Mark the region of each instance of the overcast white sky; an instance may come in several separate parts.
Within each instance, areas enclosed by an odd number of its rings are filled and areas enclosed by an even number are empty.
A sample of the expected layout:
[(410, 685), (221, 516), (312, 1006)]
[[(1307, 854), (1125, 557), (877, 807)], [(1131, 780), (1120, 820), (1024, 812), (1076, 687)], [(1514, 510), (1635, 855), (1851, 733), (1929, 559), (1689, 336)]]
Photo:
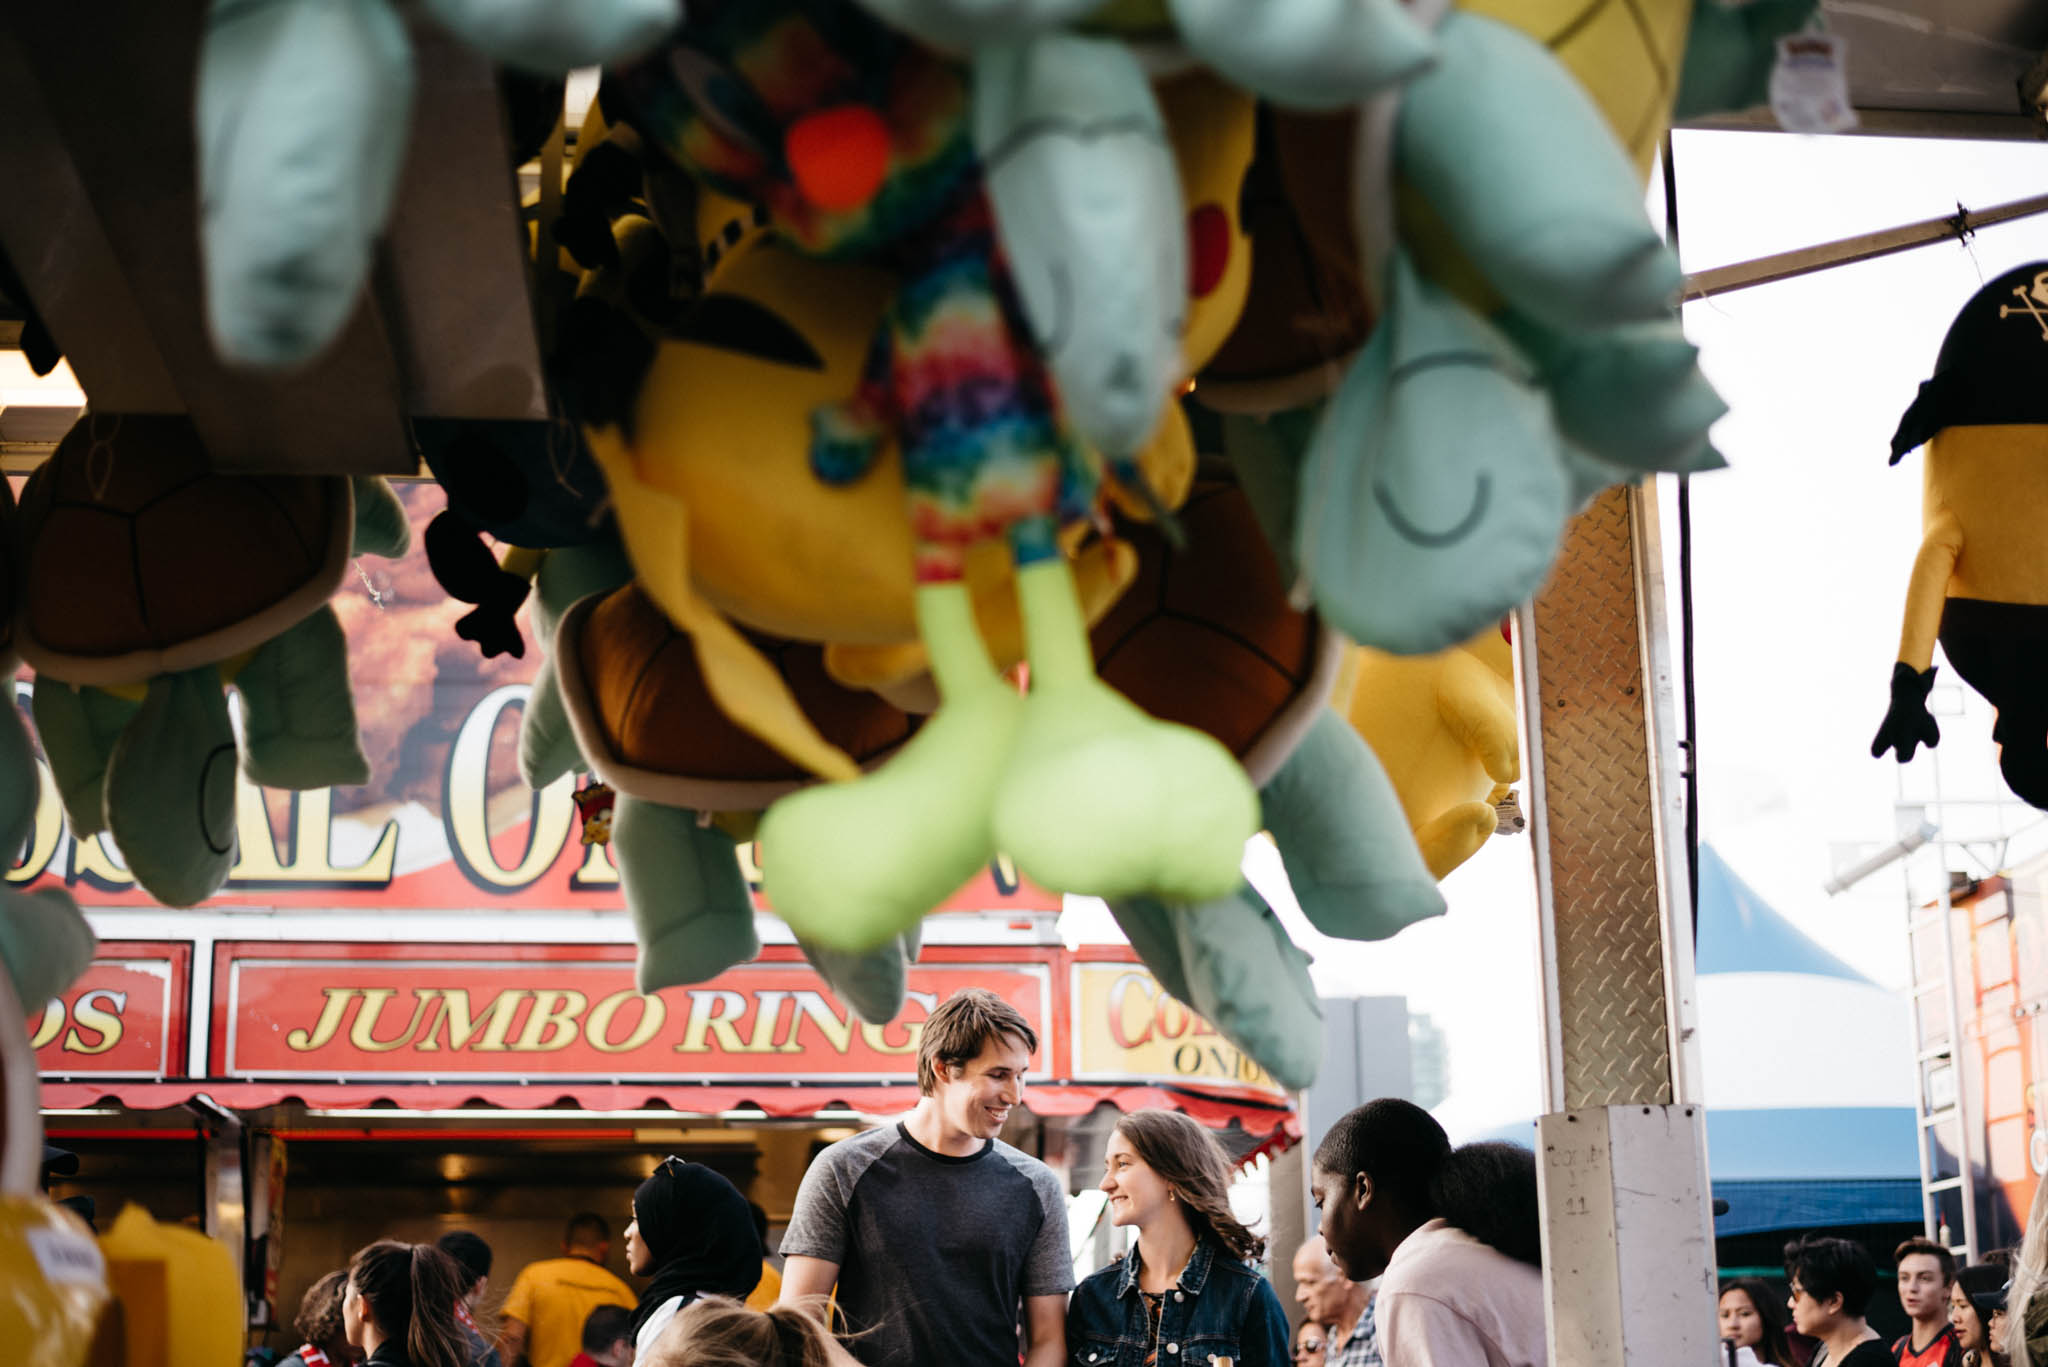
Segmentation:
[[(1902, 877), (1893, 870), (1836, 899), (1822, 893), (1838, 845), (1889, 843), (1899, 782), (1894, 761), (1871, 761), (1866, 749), (1885, 708), (1904, 588), (1919, 536), (1919, 456), (1887, 469), (1888, 437), (1931, 365), (1952, 314), (1984, 281), (2025, 260), (2048, 258), (2048, 216), (1985, 230), (1964, 247), (1947, 243), (1690, 305), (1686, 325), (1732, 412), (1714, 435), (1731, 468), (1693, 483), (1694, 573), (1702, 833), (1752, 886), (1802, 930), (1884, 986), (1905, 983)], [(2048, 145), (1686, 132), (1676, 143), (1684, 265), (1696, 270), (2048, 192)], [(1451, 913), (1379, 945), (1355, 945), (1318, 938), (1285, 900), (1271, 847), (1254, 846), (1252, 872), (1312, 953), (1324, 994), (1402, 993), (1449, 1032), (1452, 1095), (1437, 1111), (1455, 1136), (1540, 1111), (1538, 978), (1529, 846), (1525, 838), (1498, 838), (1445, 883)], [(1953, 691), (1961, 715), (1944, 717), (1940, 777), (1948, 798), (2002, 795), (1990, 757), (1988, 708)], [(1907, 773), (1917, 791), (1935, 777), (1924, 760)]]

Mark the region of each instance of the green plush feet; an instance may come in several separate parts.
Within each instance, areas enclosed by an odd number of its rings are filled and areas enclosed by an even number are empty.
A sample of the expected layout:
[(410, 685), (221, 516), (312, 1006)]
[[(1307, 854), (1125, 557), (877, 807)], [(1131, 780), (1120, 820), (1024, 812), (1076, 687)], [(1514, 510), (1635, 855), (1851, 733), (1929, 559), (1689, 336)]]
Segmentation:
[(83, 839), (106, 829), (104, 783), (107, 766), (117, 740), (139, 711), (142, 704), (89, 686), (73, 686), (39, 675), (33, 684), (33, 710), (36, 729), (52, 771), (68, 825), (75, 838)]
[(1170, 993), (1193, 1009), (1290, 1090), (1311, 1086), (1320, 1068), (1322, 1019), (1306, 953), (1295, 946), (1276, 916), (1255, 891), (1242, 883), (1233, 894), (1188, 905), (1169, 906), (1147, 897), (1110, 902), (1111, 911), (1146, 964)]
[(1258, 826), (1258, 800), (1240, 765), (1222, 745), (1202, 732), (1154, 720), (1095, 677), (1070, 572), (1064, 562), (1050, 559), (1021, 569), (1017, 583), (1026, 625), (1033, 684), (1013, 754), (996, 795), (993, 814), (996, 842), (1031, 880), (1050, 888), (1111, 898), (1145, 893), (1178, 901), (1223, 896), (1239, 885), (1243, 844)]
[(714, 826), (700, 825), (697, 813), (619, 794), (615, 802), (612, 837), (623, 891), (639, 945), (637, 988), (644, 992), (706, 980), (759, 954), (752, 902), (730, 837)]
[(346, 642), (338, 617), (330, 604), (259, 648), (233, 681), (244, 703), (244, 770), (252, 781), (264, 787), (305, 790), (367, 783), (371, 767), (361, 747), (347, 669)]
[(878, 771), (854, 781), (809, 788), (779, 800), (765, 813), (760, 832), (764, 893), (801, 939), (837, 950), (862, 951), (878, 948), (909, 929), (986, 864), (993, 854), (992, 811), (996, 785), (1012, 749), (1024, 703), (991, 665), (976, 629), (967, 588), (958, 583), (920, 587), (916, 606), (943, 704), (896, 756)]
[(1325, 708), (1286, 763), (1261, 792), (1265, 816), (1301, 909), (1318, 931), (1337, 938), (1369, 941), (1389, 937), (1414, 922), (1444, 913), (1446, 903), (1411, 834), (1399, 800), (1379, 760), (1352, 727), (1334, 711)]
[(208, 666), (152, 679), (144, 703), (114, 746), (105, 770), (105, 819), (123, 860), (143, 888), (166, 906), (192, 906), (222, 887), (233, 865), (235, 849), (235, 739), (217, 669)]
[(893, 1019), (903, 1006), (907, 992), (909, 964), (918, 953), (914, 936), (905, 934), (863, 954), (837, 950), (799, 940), (803, 954), (831, 990), (863, 1020), (873, 1024), (883, 1024)]

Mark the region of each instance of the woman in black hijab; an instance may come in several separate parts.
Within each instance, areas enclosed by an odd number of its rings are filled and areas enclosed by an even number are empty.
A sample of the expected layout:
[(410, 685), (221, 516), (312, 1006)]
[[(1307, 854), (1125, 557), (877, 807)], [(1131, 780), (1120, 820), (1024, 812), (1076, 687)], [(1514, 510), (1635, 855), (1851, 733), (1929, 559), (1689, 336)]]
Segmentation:
[(653, 1278), (642, 1294), (632, 1321), (637, 1356), (644, 1356), (676, 1312), (706, 1292), (744, 1299), (758, 1285), (764, 1256), (745, 1197), (724, 1177), (707, 1166), (671, 1156), (634, 1192), (632, 1221), (624, 1232), (628, 1264), (633, 1275)]

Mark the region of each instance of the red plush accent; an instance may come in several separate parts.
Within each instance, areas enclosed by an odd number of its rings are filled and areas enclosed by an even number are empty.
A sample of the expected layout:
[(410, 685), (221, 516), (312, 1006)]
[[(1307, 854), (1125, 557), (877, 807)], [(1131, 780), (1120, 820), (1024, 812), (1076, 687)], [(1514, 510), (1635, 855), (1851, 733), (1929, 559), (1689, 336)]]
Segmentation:
[(886, 179), (891, 156), (890, 131), (877, 112), (863, 105), (849, 105), (809, 114), (790, 127), (785, 138), (785, 155), (797, 187), (809, 204), (828, 212), (848, 212), (862, 207), (874, 198)]
[(1217, 288), (1229, 266), (1231, 243), (1230, 223), (1225, 211), (1213, 204), (1202, 204), (1189, 215), (1190, 260), (1190, 296), (1196, 299), (1205, 298)]

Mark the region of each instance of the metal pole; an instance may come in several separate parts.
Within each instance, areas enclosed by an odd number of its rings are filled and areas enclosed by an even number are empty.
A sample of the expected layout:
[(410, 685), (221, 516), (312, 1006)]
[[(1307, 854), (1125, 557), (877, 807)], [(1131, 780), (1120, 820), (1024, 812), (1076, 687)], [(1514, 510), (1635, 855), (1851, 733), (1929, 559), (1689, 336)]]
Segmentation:
[(1696, 1100), (1690, 910), (1681, 842), (1674, 841), (1673, 796), (1663, 778), (1676, 770), (1671, 683), (1657, 573), (1661, 558), (1653, 491), (1612, 489), (1573, 521), (1547, 586), (1517, 616), (1516, 651), (1542, 952), (1546, 1107), (1538, 1128), (1551, 1360), (1580, 1367), (1710, 1360), (1715, 1346), (1713, 1249), (1705, 1169), (1704, 1115)]
[(1682, 298), (1692, 300), (1771, 283), (1950, 240), (1961, 241), (1979, 229), (2048, 212), (2048, 195), (2019, 200), (1977, 212), (1958, 207), (1955, 214), (1846, 238), (1687, 275)]

